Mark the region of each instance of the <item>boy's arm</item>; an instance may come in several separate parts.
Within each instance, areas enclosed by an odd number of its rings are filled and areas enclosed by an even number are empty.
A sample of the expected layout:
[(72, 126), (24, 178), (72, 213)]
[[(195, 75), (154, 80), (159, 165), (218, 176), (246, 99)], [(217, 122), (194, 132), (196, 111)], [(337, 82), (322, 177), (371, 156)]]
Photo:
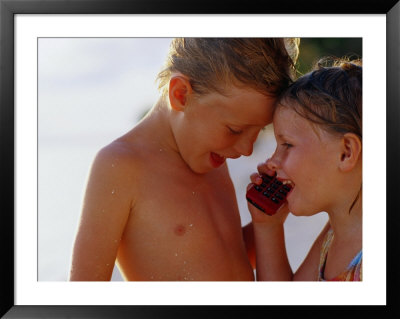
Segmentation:
[(111, 279), (119, 244), (132, 206), (131, 197), (128, 191), (127, 183), (129, 179), (125, 173), (123, 160), (119, 154), (115, 155), (115, 151), (119, 151), (113, 146), (108, 146), (99, 152), (93, 164), (89, 178), (83, 205), (82, 213), (76, 238), (73, 250), (72, 261), (70, 276), (70, 281), (107, 281)]

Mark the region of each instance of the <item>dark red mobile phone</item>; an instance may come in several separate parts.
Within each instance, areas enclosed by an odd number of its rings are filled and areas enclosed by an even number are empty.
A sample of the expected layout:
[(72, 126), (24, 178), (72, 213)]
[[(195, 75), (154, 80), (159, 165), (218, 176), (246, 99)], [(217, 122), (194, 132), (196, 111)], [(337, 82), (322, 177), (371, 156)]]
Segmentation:
[(269, 215), (273, 215), (277, 212), (280, 207), (286, 203), (286, 198), (289, 193), (292, 189), (292, 186), (289, 184), (284, 184), (276, 178), (276, 174), (273, 176), (262, 174), (261, 176), (263, 181), (261, 185), (252, 184), (246, 194), (246, 199), (253, 205), (265, 213)]

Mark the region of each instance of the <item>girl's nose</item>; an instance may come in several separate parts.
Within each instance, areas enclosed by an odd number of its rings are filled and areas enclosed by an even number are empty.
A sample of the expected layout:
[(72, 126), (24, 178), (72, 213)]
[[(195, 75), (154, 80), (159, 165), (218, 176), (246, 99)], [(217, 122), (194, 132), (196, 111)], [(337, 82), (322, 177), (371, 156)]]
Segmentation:
[(275, 151), (271, 158), (270, 157), (267, 161), (267, 167), (272, 170), (277, 171), (280, 167), (280, 161), (278, 155), (277, 157), (277, 152)]

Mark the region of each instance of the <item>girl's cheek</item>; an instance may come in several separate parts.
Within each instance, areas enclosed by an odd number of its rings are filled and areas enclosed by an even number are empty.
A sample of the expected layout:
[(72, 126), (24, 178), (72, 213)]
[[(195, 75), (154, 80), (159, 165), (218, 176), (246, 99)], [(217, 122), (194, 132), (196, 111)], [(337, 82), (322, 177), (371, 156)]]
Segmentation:
[(293, 156), (288, 155), (282, 158), (282, 168), (288, 175), (292, 175), (289, 173), (296, 169), (296, 165), (298, 164), (298, 160), (297, 162), (293, 157)]

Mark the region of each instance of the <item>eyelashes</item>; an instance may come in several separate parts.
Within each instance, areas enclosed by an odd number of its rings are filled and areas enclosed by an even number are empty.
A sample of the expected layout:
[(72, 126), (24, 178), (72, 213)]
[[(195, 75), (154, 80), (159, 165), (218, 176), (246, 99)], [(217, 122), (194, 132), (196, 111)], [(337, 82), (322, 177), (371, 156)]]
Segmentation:
[(235, 130), (228, 126), (227, 127), (232, 134), (237, 135), (241, 134), (243, 131), (244, 130)]
[(293, 147), (293, 145), (289, 143), (285, 142), (286, 143), (282, 143), (281, 145), (287, 148), (289, 148)]

